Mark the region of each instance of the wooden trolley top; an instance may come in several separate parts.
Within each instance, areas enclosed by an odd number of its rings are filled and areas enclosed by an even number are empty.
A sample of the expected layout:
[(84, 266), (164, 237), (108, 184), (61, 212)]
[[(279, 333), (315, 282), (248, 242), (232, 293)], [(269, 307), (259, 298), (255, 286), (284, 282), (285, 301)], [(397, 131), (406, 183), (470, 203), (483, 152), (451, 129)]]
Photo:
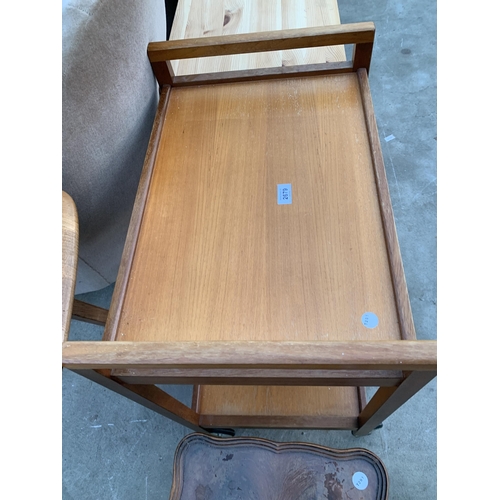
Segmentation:
[[(115, 340), (138, 341), (270, 340), (277, 341), (336, 340), (396, 340), (401, 338), (375, 178), (357, 73), (341, 75), (223, 84), (171, 89), (166, 115), (119, 324)], [(277, 185), (291, 184), (292, 204), (277, 204)], [(361, 321), (366, 312), (376, 313), (379, 321), (377, 328), (367, 328)]]

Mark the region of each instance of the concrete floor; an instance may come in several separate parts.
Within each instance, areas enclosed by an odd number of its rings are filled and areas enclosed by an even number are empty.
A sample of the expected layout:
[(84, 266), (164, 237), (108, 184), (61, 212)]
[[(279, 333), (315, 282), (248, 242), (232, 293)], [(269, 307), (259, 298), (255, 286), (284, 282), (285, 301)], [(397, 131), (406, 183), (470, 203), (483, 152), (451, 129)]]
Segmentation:
[[(374, 20), (377, 29), (370, 81), (398, 233), (417, 334), (420, 339), (436, 339), (436, 2), (429, 0), (359, 0), (355, 2), (339, 0), (342, 23)], [(178, 442), (190, 430), (64, 369), (62, 377), (63, 391), (63, 499), (104, 499), (134, 500), (140, 498), (155, 500), (168, 498), (171, 484), (173, 457)], [(258, 436), (280, 441), (304, 441), (336, 448), (364, 447), (376, 453), (386, 465), (390, 480), (390, 499), (426, 500), (436, 498), (436, 379), (385, 421), (383, 428), (364, 438), (355, 438), (347, 431), (275, 430), (238, 430), (237, 435)], [(100, 339), (102, 328), (73, 321), (70, 339)], [(109, 307), (113, 286), (79, 298), (105, 307)], [(189, 402), (190, 387), (173, 387), (173, 394)]]

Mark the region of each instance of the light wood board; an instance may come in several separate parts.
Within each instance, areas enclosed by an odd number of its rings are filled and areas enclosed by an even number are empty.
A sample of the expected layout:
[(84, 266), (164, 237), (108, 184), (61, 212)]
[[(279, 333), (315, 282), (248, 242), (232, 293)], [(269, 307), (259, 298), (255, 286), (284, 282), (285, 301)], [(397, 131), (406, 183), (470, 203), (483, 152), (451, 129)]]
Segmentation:
[[(169, 40), (235, 34), (250, 33), (286, 29), (336, 25), (341, 23), (336, 0), (179, 0)], [(345, 50), (343, 46), (337, 46), (237, 55), (173, 61), (172, 65), (176, 75), (181, 75), (285, 66), (342, 61), (346, 60)]]
[(67, 340), (69, 333), (73, 304), (78, 262), (79, 228), (77, 208), (73, 200), (70, 195), (63, 191), (62, 194), (62, 341)]
[(335, 415), (343, 417), (356, 416), (360, 413), (356, 387), (302, 387), (256, 386), (231, 386), (205, 385), (200, 387), (197, 410), (200, 414), (213, 415), (268, 416), (305, 416), (314, 417)]
[[(172, 89), (122, 311), (115, 340), (154, 341), (271, 340), (276, 341), (337, 340), (397, 340), (401, 338), (357, 74)], [(276, 192), (278, 183), (292, 183), (292, 205), (277, 205)], [(362, 325), (361, 316), (367, 311), (377, 314), (380, 324), (373, 330)]]

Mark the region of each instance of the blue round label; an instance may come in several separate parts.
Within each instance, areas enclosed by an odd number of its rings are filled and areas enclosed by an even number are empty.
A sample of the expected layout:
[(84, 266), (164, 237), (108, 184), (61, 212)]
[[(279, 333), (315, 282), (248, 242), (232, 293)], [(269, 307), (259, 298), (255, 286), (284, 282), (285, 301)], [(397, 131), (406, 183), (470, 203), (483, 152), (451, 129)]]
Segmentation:
[(377, 327), (379, 322), (378, 317), (375, 313), (369, 312), (365, 312), (367, 313), (364, 313), (361, 319), (363, 325), (367, 328), (373, 329), (373, 328)]
[(355, 472), (352, 478), (353, 485), (359, 490), (364, 490), (367, 488), (368, 484), (368, 479), (366, 475), (362, 472), (358, 471), (359, 472)]

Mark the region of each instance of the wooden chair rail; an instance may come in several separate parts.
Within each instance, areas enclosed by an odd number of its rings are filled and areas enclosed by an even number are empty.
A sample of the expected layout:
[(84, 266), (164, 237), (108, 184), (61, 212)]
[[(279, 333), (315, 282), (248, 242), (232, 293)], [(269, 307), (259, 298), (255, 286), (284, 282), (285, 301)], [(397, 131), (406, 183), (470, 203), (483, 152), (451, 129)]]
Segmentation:
[(63, 366), (76, 370), (86, 369), (183, 368), (252, 368), (340, 370), (402, 370), (435, 371), (437, 367), (437, 341), (383, 341), (367, 342), (363, 341), (341, 342), (155, 342), (83, 342), (63, 342)]
[[(333, 73), (355, 71), (362, 67), (369, 70), (375, 32), (375, 25), (370, 22), (314, 27), (242, 34), (176, 40), (148, 43), (148, 56), (159, 84), (175, 86), (234, 81), (240, 81), (259, 78), (273, 78), (315, 73), (319, 71)], [(339, 45), (354, 44), (353, 59), (351, 63), (331, 63), (326, 67), (322, 65), (299, 66), (294, 72), (283, 68), (274, 68), (224, 72), (199, 75), (175, 76), (171, 63), (172, 60), (272, 51)]]

